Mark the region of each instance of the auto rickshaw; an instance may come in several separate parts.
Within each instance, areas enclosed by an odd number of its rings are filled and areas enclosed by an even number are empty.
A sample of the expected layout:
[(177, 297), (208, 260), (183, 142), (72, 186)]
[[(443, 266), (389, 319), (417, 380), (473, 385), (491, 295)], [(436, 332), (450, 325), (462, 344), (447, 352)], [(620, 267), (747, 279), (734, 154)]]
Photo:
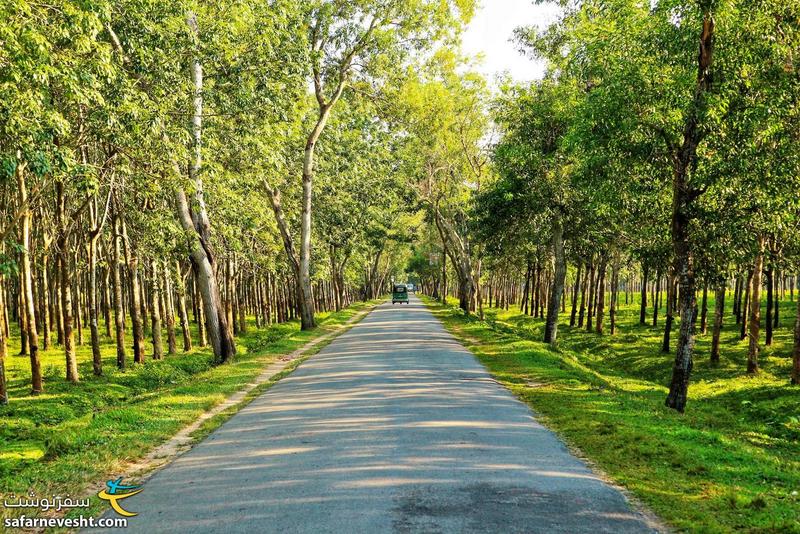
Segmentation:
[(409, 299), (406, 285), (396, 284), (393, 287), (392, 300), (392, 304), (398, 303), (404, 303), (409, 304)]

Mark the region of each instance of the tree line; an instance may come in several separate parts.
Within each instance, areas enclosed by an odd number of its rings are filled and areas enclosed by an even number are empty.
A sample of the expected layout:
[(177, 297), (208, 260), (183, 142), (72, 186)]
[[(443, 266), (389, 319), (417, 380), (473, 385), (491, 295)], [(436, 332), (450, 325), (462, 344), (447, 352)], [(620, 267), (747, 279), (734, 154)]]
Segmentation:
[(44, 391), (39, 352), (57, 346), (63, 351), (66, 381), (80, 381), (75, 345), (91, 344), (93, 375), (103, 374), (102, 342), (114, 339), (119, 370), (192, 347), (193, 338), (209, 348), (218, 364), (236, 355), (236, 336), (247, 331), (249, 317), (257, 327), (297, 319), (304, 330), (315, 327), (315, 313), (343, 308), (356, 299), (371, 299), (383, 294), (393, 275), (400, 276), (414, 232), (421, 223), (407, 184), (414, 167), (404, 130), (412, 103), (400, 101), (399, 88), (434, 68), (436, 50), (452, 47), (474, 8), (471, 1), (236, 0), (212, 3), (117, 0), (34, 2), (15, 0), (0, 7), (0, 360), (0, 400), (8, 402), (4, 369), (8, 339), (16, 337), (21, 352), (30, 358), (32, 393)]
[[(665, 302), (663, 347), (676, 355), (667, 406), (684, 411), (693, 362), (695, 329), (722, 329), (726, 299), (750, 344), (748, 372), (757, 373), (763, 327), (767, 342), (776, 323), (776, 294), (798, 273), (798, 12), (798, 0), (697, 0), (677, 2), (614, 0), (563, 1), (560, 19), (544, 29), (520, 28), (515, 35), (520, 48), (546, 65), (544, 78), (526, 84), (501, 79), (497, 95), (460, 50), (460, 37), (474, 10), (473, 1), (401, 0), (230, 1), (207, 4), (142, 0), (38, 3), (16, 0), (2, 6), (0, 75), (0, 237), (3, 337), (20, 336), (36, 377), (39, 345), (58, 343), (65, 353), (65, 378), (79, 380), (74, 344), (88, 340), (101, 373), (100, 343), (114, 337), (124, 361), (130, 348), (135, 362), (157, 355), (179, 334), (190, 341), (189, 323), (220, 363), (236, 355), (235, 337), (253, 316), (259, 325), (298, 318), (302, 329), (315, 327), (315, 313), (381, 295), (391, 280), (412, 272), (431, 295), (455, 294), (463, 311), (483, 316), (485, 307), (516, 303), (545, 320), (544, 341), (558, 343), (560, 314), (597, 332), (614, 331), (619, 297), (639, 300), (642, 322), (659, 320), (653, 300)], [(795, 350), (795, 382), (800, 374), (800, 348)]]
[[(800, 155), (798, 151), (800, 75), (800, 5), (795, 1), (745, 0), (653, 2), (622, 0), (586, 0), (563, 4), (560, 19), (545, 28), (519, 28), (515, 35), (520, 48), (546, 65), (544, 78), (528, 83), (503, 82), (498, 97), (481, 99), (488, 123), (481, 157), (490, 161), (486, 168), (467, 164), (456, 174), (459, 184), (449, 193), (450, 215), (431, 211), (431, 225), (438, 230), (417, 247), (410, 266), (420, 276), (426, 291), (440, 297), (451, 289), (465, 312), (483, 315), (483, 307), (493, 296), (495, 306), (517, 303), (545, 320), (543, 341), (557, 343), (559, 321), (613, 335), (620, 288), (625, 299), (638, 299), (641, 324), (659, 322), (657, 302), (665, 302), (663, 350), (675, 354), (666, 406), (684, 412), (693, 364), (696, 330), (713, 332), (711, 361), (720, 361), (719, 333), (725, 322), (725, 301), (732, 299), (735, 320), (749, 344), (746, 373), (758, 373), (760, 347), (770, 343), (779, 320), (777, 302), (795, 283), (799, 265)], [(800, 321), (795, 322), (792, 382), (800, 382)], [(477, 168), (485, 171), (484, 180), (474, 179)], [(451, 168), (437, 167), (439, 174), (454, 174)], [(716, 309), (707, 310), (712, 297)]]

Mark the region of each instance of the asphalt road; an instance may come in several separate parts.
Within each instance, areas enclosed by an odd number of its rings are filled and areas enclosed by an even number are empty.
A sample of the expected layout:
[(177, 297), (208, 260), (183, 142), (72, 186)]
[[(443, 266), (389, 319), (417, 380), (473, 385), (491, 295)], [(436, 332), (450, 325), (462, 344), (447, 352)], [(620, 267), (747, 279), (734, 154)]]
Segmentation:
[(484, 367), (450, 335), (415, 296), (409, 305), (384, 304), (237, 414), (197, 446), (154, 475), (139, 494), (124, 501), (125, 508), (140, 513), (129, 520), (127, 532), (246, 533), (514, 532), (653, 532), (641, 515), (633, 511), (620, 491), (604, 483), (533, 417), (531, 411), (491, 378)]

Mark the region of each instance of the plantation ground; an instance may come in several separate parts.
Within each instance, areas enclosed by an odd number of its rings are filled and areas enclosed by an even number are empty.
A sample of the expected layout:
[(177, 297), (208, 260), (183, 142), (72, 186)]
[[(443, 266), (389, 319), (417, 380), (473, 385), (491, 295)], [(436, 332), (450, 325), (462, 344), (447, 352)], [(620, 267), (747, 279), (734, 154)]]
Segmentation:
[[(160, 361), (147, 360), (146, 365), (132, 365), (124, 373), (116, 370), (116, 348), (112, 339), (104, 338), (103, 351), (104, 377), (92, 376), (91, 351), (89, 344), (77, 347), (81, 382), (76, 385), (66, 383), (63, 376), (63, 354), (60, 346), (41, 353), (45, 382), (45, 393), (30, 397), (30, 370), (28, 356), (15, 356), (19, 352), (18, 337), (13, 335), (7, 362), (10, 403), (0, 408), (0, 493), (22, 495), (31, 490), (41, 496), (72, 494), (74, 498), (85, 485), (140, 457), (251, 381), (263, 369), (282, 355), (290, 353), (307, 342), (340, 326), (372, 303), (357, 303), (338, 313), (320, 314), (319, 329), (301, 332), (296, 321), (258, 329), (251, 323), (247, 334), (237, 340), (239, 353), (232, 363), (213, 367), (211, 354), (207, 348), (167, 357)], [(212, 427), (206, 423), (200, 433), (208, 432)], [(149, 341), (145, 351), (152, 353)], [(91, 511), (99, 510), (96, 502)], [(220, 423), (217, 417), (210, 425)]]
[(533, 408), (550, 427), (677, 529), (695, 532), (800, 532), (800, 387), (789, 385), (794, 302), (781, 304), (782, 327), (777, 330), (773, 346), (763, 349), (759, 376), (746, 376), (746, 341), (739, 341), (738, 329), (728, 309), (722, 343), (722, 361), (716, 368), (709, 363), (710, 335), (698, 336), (694, 372), (685, 416), (664, 407), (673, 355), (660, 352), (664, 310), (658, 327), (638, 326), (638, 305), (621, 306), (616, 336), (602, 336), (560, 324), (558, 351), (542, 343), (543, 321), (519, 314), (518, 310), (487, 309), (486, 322), (464, 317), (453, 305), (444, 306), (425, 300), (450, 331), (463, 341), (501, 382)]

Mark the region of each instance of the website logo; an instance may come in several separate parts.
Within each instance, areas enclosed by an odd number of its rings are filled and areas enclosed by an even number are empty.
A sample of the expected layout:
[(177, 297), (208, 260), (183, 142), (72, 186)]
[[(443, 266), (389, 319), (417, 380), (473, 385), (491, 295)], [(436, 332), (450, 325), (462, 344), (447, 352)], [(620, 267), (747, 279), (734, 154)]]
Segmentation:
[(107, 489), (104, 489), (98, 493), (98, 498), (108, 501), (112, 508), (120, 515), (127, 517), (137, 516), (137, 513), (126, 510), (121, 506), (120, 501), (137, 494), (142, 491), (141, 486), (127, 485), (122, 485), (122, 476), (115, 480), (108, 480), (106, 483)]

